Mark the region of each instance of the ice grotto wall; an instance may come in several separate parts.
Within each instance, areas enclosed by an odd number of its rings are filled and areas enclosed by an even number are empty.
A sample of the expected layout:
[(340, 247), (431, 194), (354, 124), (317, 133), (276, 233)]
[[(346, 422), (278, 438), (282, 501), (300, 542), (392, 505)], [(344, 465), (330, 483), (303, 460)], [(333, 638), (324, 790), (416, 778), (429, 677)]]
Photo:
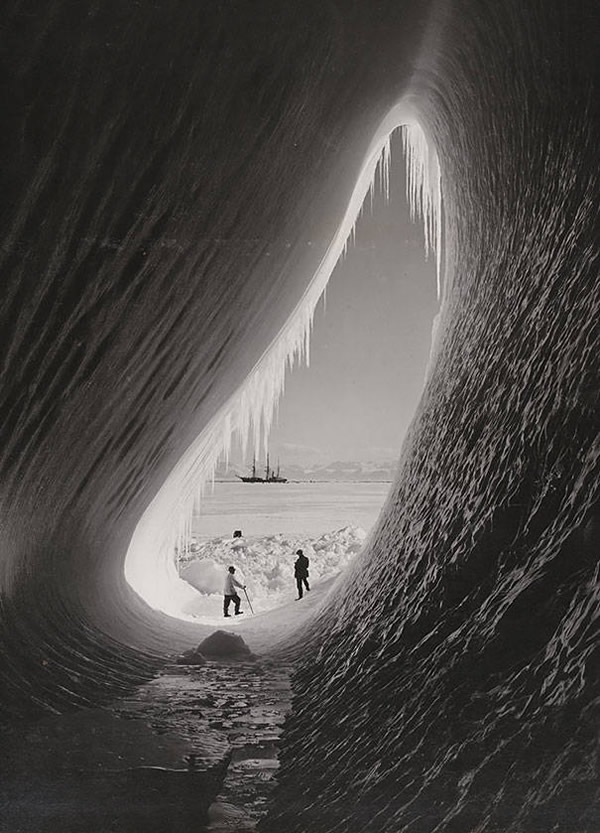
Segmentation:
[(451, 288), (436, 364), (404, 450), (400, 471), (375, 535), (321, 620), (300, 638), (308, 657), (295, 682), (295, 709), (285, 731), (279, 792), (263, 831), (427, 831), (465, 833), (472, 831), (593, 831), (598, 824), (599, 612), (599, 343), (598, 12), (591, 4), (485, 3), (468, 0), (449, 5), (436, 53), (437, 61), (417, 83), (420, 113), (434, 139), (441, 164)]
[(3, 660), (7, 666), (2, 707), (10, 714), (90, 702), (149, 670), (153, 652), (176, 649), (178, 639), (193, 636), (143, 604), (124, 579), (124, 559), (138, 521), (183, 453), (239, 387), (300, 300), (344, 212), (375, 126), (402, 93), (426, 22), (426, 9), (393, 4), (373, 12), (365, 5), (343, 7), (273, 2), (206, 5), (186, 0), (163, 0), (149, 5), (52, 0), (41, 7), (11, 1), (4, 6), (2, 224), (0, 519)]
[(5, 3), (3, 220), (0, 492), (3, 694), (5, 716), (96, 701), (148, 672), (159, 653), (190, 633), (146, 607), (124, 581), (124, 556), (138, 520), (183, 452), (247, 376), (302, 295), (345, 208), (374, 127), (399, 99), (409, 94), (438, 150), (444, 190), (448, 294), (438, 354), (381, 526), (336, 603), (312, 634), (319, 656), (298, 675), (295, 712), (285, 733), (281, 787), (265, 830), (591, 830), (595, 810), (597, 622), (598, 458), (597, 344), (598, 338), (598, 12), (591, 1), (456, 0), (452, 3), (386, 2), (197, 4), (186, 0), (138, 5), (58, 1), (32, 8), (20, 2)]

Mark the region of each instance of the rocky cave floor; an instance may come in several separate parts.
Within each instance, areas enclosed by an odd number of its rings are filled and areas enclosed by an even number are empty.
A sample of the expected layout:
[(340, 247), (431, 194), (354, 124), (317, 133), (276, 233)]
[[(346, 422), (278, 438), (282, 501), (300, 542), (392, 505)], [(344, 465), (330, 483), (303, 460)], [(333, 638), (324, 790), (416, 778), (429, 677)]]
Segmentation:
[(279, 739), (285, 717), (291, 708), (292, 635), (321, 605), (331, 582), (322, 582), (298, 605), (288, 605), (214, 631), (200, 645), (179, 656), (180, 665), (174, 656), (153, 679), (107, 706), (48, 716), (33, 722), (15, 723), (0, 730), (0, 833), (144, 833), (245, 833), (254, 829), (264, 813), (277, 776)]
[(174, 665), (166, 667), (159, 676), (139, 689), (135, 694), (114, 704), (111, 710), (120, 719), (142, 719), (158, 734), (173, 733), (189, 742), (194, 758), (185, 760), (188, 769), (204, 771), (227, 764), (225, 776), (216, 800), (208, 808), (209, 821), (207, 826), (198, 825), (198, 831), (251, 831), (264, 813), (269, 795), (274, 786), (278, 763), (278, 743), (285, 716), (290, 707), (291, 691), (290, 681), (291, 667), (267, 660), (247, 661), (223, 661), (210, 661), (202, 667)]
[(1, 833), (148, 833), (238, 833), (255, 830), (275, 783), (279, 735), (291, 702), (290, 665), (265, 658), (216, 659), (199, 666), (169, 664), (152, 680), (107, 707), (48, 717), (1, 732), (0, 827)]

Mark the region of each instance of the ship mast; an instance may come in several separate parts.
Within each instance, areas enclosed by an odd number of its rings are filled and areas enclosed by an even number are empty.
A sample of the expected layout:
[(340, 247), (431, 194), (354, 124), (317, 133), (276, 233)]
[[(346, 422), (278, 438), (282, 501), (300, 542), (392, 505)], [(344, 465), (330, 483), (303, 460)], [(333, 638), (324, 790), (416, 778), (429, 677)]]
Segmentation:
[(269, 454), (267, 452), (266, 461), (266, 479), (268, 482), (270, 474), (269, 458)]

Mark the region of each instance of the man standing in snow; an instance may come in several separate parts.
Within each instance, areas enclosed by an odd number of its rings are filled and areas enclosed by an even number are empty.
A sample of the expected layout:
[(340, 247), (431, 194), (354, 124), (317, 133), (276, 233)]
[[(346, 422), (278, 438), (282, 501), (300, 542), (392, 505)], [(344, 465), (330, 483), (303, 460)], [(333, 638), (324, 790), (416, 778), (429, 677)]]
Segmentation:
[(294, 573), (298, 590), (298, 600), (303, 598), (303, 584), (308, 592), (310, 590), (308, 579), (309, 571), (308, 573), (309, 560), (303, 553), (302, 549), (297, 549), (296, 554), (298, 557), (294, 565)]
[(230, 615), (228, 611), (231, 601), (234, 601), (235, 611), (235, 615), (239, 615), (243, 613), (240, 609), (241, 600), (236, 591), (236, 586), (245, 590), (247, 587), (237, 580), (234, 575), (235, 571), (235, 566), (230, 566), (225, 580), (224, 595), (224, 616), (229, 617)]

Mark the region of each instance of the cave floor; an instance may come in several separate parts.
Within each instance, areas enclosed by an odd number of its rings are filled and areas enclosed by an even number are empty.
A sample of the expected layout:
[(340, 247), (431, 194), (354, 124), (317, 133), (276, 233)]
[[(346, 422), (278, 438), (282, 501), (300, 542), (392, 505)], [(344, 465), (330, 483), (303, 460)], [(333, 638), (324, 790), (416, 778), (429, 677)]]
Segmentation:
[(254, 830), (275, 784), (279, 736), (291, 699), (291, 665), (260, 657), (252, 661), (209, 661), (203, 666), (166, 665), (155, 678), (107, 707), (51, 716), (30, 724), (18, 726), (1, 735), (0, 833), (141, 833), (237, 833)]
[(274, 786), (278, 763), (277, 754), (280, 731), (290, 706), (291, 692), (290, 680), (291, 666), (268, 660), (252, 661), (210, 661), (204, 666), (168, 666), (153, 680), (140, 688), (132, 696), (114, 703), (110, 711), (120, 719), (142, 719), (158, 735), (165, 733), (174, 734), (190, 744), (194, 758), (192, 769), (223, 772), (226, 765), (225, 776), (215, 800), (210, 806), (208, 826), (200, 824), (192, 833), (254, 830), (258, 819), (264, 814), (269, 795)]
[(57, 833), (226, 833), (240, 833), (255, 829), (277, 780), (279, 739), (284, 720), (291, 707), (291, 659), (281, 645), (325, 603), (330, 583), (324, 582), (300, 602), (242, 620), (227, 620), (227, 631), (240, 635), (255, 653), (254, 659), (210, 659), (203, 665), (178, 665), (173, 656), (153, 679), (106, 707), (49, 716), (31, 724), (12, 727), (0, 739), (3, 749), (0, 785), (0, 833)]

